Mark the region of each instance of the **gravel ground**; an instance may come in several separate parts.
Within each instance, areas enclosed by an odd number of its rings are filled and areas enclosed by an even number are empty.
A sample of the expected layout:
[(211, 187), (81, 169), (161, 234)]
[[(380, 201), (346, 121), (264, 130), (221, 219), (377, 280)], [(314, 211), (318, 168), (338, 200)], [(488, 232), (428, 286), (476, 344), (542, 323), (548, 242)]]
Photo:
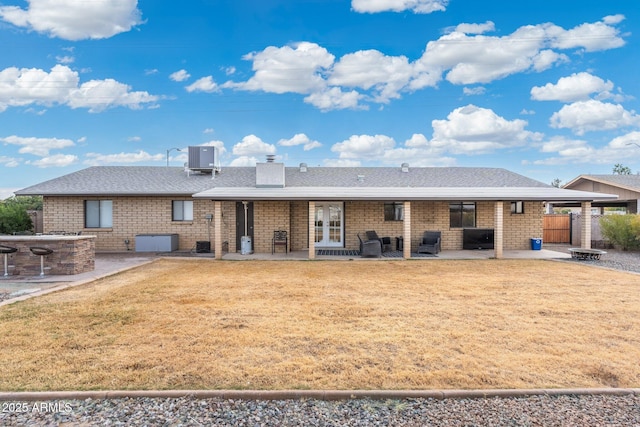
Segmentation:
[[(550, 396), (544, 395), (509, 398), (448, 399), (412, 399), (377, 401), (366, 399), (339, 401), (327, 401), (310, 399), (261, 401), (183, 398), (138, 398), (91, 400), (73, 400), (30, 402), (0, 402), (0, 426), (217, 426), (453, 426), (626, 426), (640, 426), (640, 394), (622, 396), (600, 395), (572, 395)], [(640, 272), (640, 253), (610, 250), (598, 261), (566, 260), (626, 271)], [(7, 296), (0, 293), (0, 301)]]
[(609, 268), (618, 270), (634, 272), (640, 273), (640, 252), (635, 251), (633, 252), (609, 249), (605, 250), (606, 254), (602, 255), (600, 260), (576, 260), (572, 258), (571, 261), (583, 263), (590, 265)]
[(537, 396), (512, 398), (460, 399), (415, 399), (376, 401), (366, 399), (341, 401), (291, 400), (260, 401), (183, 398), (148, 398), (43, 402), (1, 402), (0, 423), (4, 426), (234, 426), (452, 426), (581, 426), (640, 426), (640, 395), (612, 396), (564, 396)]

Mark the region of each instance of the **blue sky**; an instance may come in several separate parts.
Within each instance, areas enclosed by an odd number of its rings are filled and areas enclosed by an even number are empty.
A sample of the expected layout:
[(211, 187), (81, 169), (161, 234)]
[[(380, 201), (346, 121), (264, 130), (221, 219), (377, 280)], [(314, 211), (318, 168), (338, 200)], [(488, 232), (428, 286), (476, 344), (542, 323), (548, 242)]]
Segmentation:
[[(93, 165), (166, 165), (168, 149), (207, 144), (219, 147), (221, 166), (252, 165), (273, 153), (287, 165), (332, 166), (450, 166), (503, 167), (549, 184), (555, 177), (566, 182), (583, 173), (610, 173), (617, 162), (640, 172), (640, 115), (639, 111), (640, 11), (634, 1), (564, 0), (525, 2), (490, 0), (196, 0), (181, 3), (147, 0), (0, 0), (0, 199), (9, 196), (12, 191)], [(186, 160), (185, 152), (170, 150), (170, 165), (181, 166)]]

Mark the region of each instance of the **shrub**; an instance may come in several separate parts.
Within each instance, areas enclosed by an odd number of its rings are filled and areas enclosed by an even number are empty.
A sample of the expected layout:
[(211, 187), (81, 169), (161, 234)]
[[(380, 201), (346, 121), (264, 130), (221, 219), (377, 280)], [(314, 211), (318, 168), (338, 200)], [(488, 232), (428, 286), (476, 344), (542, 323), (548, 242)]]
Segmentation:
[(620, 247), (624, 250), (640, 249), (640, 215), (628, 215), (613, 215), (603, 216), (600, 220), (601, 231), (604, 237), (609, 240), (615, 245)]
[(31, 230), (33, 226), (31, 219), (24, 207), (14, 204), (2, 203), (0, 206), (0, 234), (10, 234), (14, 232), (19, 232)]

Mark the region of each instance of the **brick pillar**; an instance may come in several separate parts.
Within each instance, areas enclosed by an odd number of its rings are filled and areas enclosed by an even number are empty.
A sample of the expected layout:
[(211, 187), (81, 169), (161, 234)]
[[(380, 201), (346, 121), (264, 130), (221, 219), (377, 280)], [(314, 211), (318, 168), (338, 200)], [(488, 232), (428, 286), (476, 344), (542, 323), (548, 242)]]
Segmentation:
[(591, 202), (586, 202), (586, 201), (581, 204), (582, 209), (581, 214), (582, 219), (581, 230), (581, 248), (587, 249), (591, 249)]
[(214, 247), (215, 259), (222, 259), (223, 252), (222, 251), (222, 205), (221, 201), (214, 201)]
[(503, 257), (503, 243), (504, 209), (504, 201), (495, 201), (494, 228), (494, 254), (495, 258), (499, 259)]
[(411, 241), (412, 243), (411, 234), (411, 201), (405, 201), (403, 207), (404, 211), (403, 232), (403, 259), (411, 259)]
[(309, 201), (308, 212), (309, 212), (308, 223), (308, 239), (309, 243), (308, 256), (309, 259), (315, 259), (315, 201)]

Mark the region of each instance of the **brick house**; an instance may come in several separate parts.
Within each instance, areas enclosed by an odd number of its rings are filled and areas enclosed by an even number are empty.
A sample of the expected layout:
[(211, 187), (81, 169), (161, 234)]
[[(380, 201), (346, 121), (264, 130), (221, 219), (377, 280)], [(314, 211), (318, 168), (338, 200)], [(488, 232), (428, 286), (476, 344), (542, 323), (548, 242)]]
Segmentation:
[(44, 231), (58, 230), (75, 231), (96, 235), (96, 251), (123, 251), (136, 249), (136, 240), (146, 235), (176, 235), (178, 250), (194, 250), (200, 242), (209, 242), (218, 259), (225, 252), (240, 252), (242, 235), (251, 236), (253, 252), (270, 253), (274, 230), (287, 230), (290, 251), (308, 251), (309, 258), (314, 258), (318, 248), (359, 249), (358, 234), (375, 229), (380, 236), (403, 237), (402, 256), (410, 258), (425, 230), (441, 230), (443, 251), (462, 249), (465, 229), (489, 229), (493, 232), (495, 257), (502, 257), (502, 250), (529, 249), (531, 237), (542, 237), (544, 202), (569, 201), (580, 203), (587, 211), (593, 199), (616, 199), (612, 195), (556, 188), (503, 169), (451, 167), (446, 168), (374, 167), (287, 167), (283, 164), (269, 160), (254, 167), (228, 167), (209, 172), (170, 167), (91, 167), (18, 191), (16, 195), (42, 195), (44, 199)]

